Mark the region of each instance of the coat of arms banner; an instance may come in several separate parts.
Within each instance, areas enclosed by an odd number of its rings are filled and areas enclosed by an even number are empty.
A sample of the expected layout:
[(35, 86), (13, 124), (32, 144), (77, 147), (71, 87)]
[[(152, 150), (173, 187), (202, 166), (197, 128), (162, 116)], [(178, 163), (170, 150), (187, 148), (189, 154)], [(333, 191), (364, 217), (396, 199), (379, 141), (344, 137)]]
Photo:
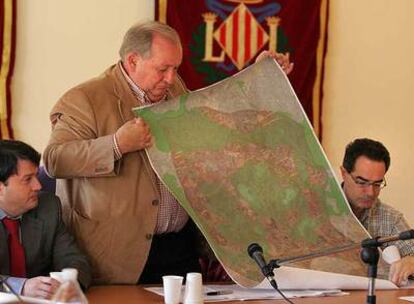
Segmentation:
[(166, 23), (176, 29), (180, 36), (183, 45), (184, 57), (179, 73), (191, 90), (199, 89), (223, 79), (239, 71), (253, 63), (258, 54), (264, 50), (272, 50), (282, 53), (289, 53), (290, 59), (296, 65), (289, 78), (296, 93), (316, 132), (320, 137), (320, 128), (323, 70), (323, 60), (326, 49), (326, 35), (328, 0), (280, 0), (276, 1), (264, 0), (200, 0), (194, 1), (172, 0), (155, 0), (155, 14), (156, 20)]

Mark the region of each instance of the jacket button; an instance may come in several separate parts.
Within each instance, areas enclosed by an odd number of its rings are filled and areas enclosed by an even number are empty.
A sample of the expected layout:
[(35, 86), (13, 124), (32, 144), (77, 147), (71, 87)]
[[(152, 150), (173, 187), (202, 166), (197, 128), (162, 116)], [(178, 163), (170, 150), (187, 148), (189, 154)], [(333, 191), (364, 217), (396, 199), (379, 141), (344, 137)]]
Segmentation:
[(145, 236), (147, 240), (151, 240), (153, 235), (148, 233), (149, 234), (145, 234), (147, 235)]
[(159, 204), (159, 200), (158, 199), (154, 199), (152, 202), (153, 207), (154, 206), (157, 206)]

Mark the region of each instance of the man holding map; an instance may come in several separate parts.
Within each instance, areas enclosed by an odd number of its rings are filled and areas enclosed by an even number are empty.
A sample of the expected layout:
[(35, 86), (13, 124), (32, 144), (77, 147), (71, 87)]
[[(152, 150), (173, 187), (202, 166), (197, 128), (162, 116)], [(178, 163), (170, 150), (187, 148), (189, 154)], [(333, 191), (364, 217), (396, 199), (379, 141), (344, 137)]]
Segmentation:
[[(149, 128), (141, 118), (135, 118), (131, 108), (161, 102), (187, 92), (186, 87), (177, 75), (177, 70), (182, 60), (182, 48), (178, 34), (169, 26), (156, 22), (148, 22), (135, 25), (129, 29), (124, 38), (120, 51), (121, 60), (102, 75), (70, 90), (60, 99), (51, 111), (52, 133), (49, 143), (44, 153), (44, 160), (48, 173), (58, 178), (56, 191), (62, 200), (65, 219), (76, 235), (80, 244), (90, 257), (94, 273), (94, 282), (103, 284), (160, 283), (162, 275), (169, 274), (183, 275), (187, 272), (200, 270), (195, 250), (192, 227), (188, 215), (156, 175), (145, 152), (153, 144)], [(287, 56), (265, 52), (259, 57), (270, 56), (275, 58), (287, 74), (293, 68)]]
[[(364, 138), (357, 139), (347, 145), (341, 171), (343, 182), (343, 190), (353, 212), (360, 222), (368, 231), (372, 237), (395, 235), (410, 228), (403, 216), (400, 212), (380, 201), (379, 196), (381, 189), (386, 186), (385, 175), (390, 165), (390, 156), (388, 151), (382, 143), (369, 139)], [(391, 264), (389, 279), (397, 285), (401, 285), (410, 275), (414, 274), (414, 241), (410, 240), (408, 241), (398, 241), (387, 245), (395, 245), (399, 251), (402, 259)]]

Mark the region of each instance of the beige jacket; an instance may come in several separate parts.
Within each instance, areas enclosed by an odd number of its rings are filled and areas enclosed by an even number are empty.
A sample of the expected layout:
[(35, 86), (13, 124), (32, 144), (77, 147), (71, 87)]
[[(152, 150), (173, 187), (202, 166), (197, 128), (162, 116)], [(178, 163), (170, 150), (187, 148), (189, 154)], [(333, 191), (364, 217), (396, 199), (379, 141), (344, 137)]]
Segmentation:
[[(113, 65), (102, 75), (78, 86), (68, 91), (57, 103), (51, 111), (52, 132), (50, 140), (43, 156), (47, 172), (57, 178), (57, 193), (62, 201), (65, 222), (72, 228), (81, 248), (89, 255), (93, 271), (93, 282), (97, 284), (132, 284), (137, 282), (144, 267), (150, 249), (152, 236), (156, 224), (159, 197), (151, 177), (153, 173), (145, 152), (141, 151), (127, 154), (119, 161), (115, 161), (112, 144), (113, 135), (121, 125), (134, 117), (131, 109), (138, 104), (118, 65)], [(170, 92), (172, 96), (180, 95), (186, 91), (182, 82), (179, 79)]]

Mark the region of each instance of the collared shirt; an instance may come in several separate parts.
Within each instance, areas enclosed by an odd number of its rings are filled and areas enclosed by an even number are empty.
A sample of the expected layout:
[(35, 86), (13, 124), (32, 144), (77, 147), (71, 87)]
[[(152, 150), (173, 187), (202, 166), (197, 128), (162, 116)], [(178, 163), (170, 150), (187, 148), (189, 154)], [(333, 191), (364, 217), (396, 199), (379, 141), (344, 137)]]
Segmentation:
[[(185, 210), (181, 206), (154, 172), (152, 176), (154, 182), (157, 187), (160, 199), (160, 203), (157, 218), (157, 223), (155, 229), (155, 233), (158, 234), (173, 232), (177, 232), (181, 230), (187, 222), (189, 217)], [(133, 81), (128, 75), (124, 69), (120, 61), (119, 65), (122, 72), (132, 91), (137, 99), (137, 104), (142, 106), (151, 104), (153, 103), (142, 89), (137, 85)], [(162, 101), (166, 99), (167, 95), (162, 99)]]
[[(0, 274), (6, 281), (8, 284), (13, 290), (15, 292), (21, 295), (24, 284), (25, 283), (27, 279), (26, 278), (10, 277), (7, 276), (3, 274)], [(1, 208), (0, 210), (0, 223), (5, 217), (6, 219), (7, 215)], [(0, 261), (0, 263), (4, 262), (5, 261)], [(1, 243), (0, 246), (2, 245)]]
[[(373, 237), (381, 236), (380, 237), (396, 235), (402, 232), (411, 229), (401, 212), (398, 211), (392, 207), (377, 200), (373, 207), (364, 211), (360, 217), (359, 220), (372, 236)], [(406, 240), (387, 243), (384, 248), (391, 245), (395, 245), (399, 249), (401, 257), (408, 256), (414, 256), (414, 240)]]
[(164, 101), (167, 99), (167, 93), (160, 101), (154, 102), (153, 103), (143, 89), (138, 86), (129, 76), (125, 70), (122, 64), (122, 62), (117, 63), (119, 64), (121, 71), (127, 82), (129, 86), (138, 100), (141, 106), (142, 105), (148, 105), (159, 102)]

